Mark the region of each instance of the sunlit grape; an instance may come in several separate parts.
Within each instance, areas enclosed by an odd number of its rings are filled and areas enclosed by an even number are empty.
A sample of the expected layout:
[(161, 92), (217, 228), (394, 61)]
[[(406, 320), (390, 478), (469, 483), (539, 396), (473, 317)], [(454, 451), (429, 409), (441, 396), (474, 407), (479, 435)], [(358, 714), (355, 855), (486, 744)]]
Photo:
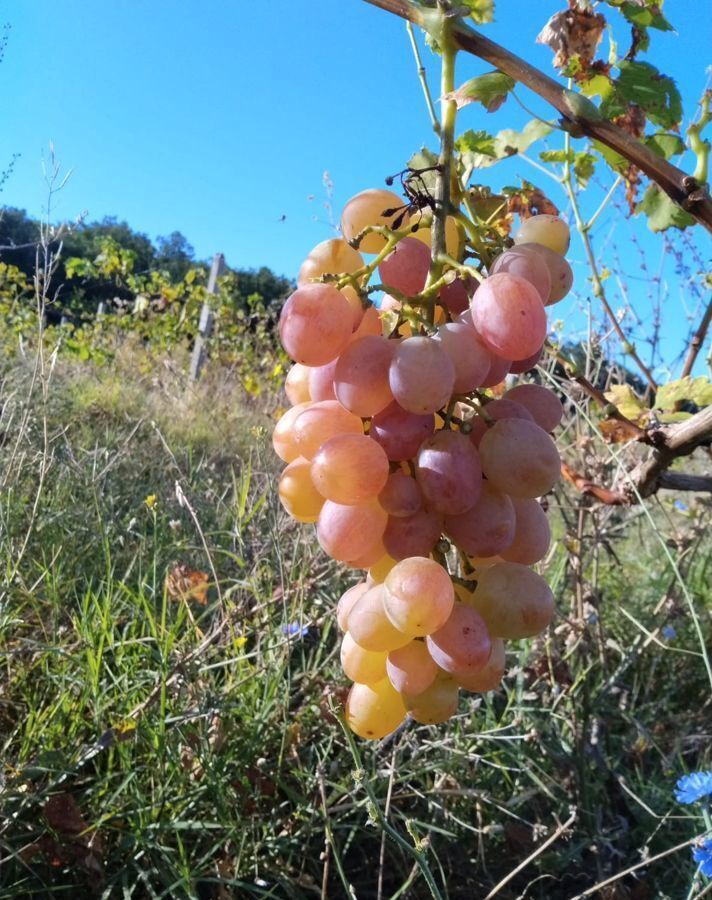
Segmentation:
[(437, 675), (438, 667), (432, 659), (424, 641), (414, 640), (401, 648), (390, 652), (387, 657), (386, 668), (388, 676), (393, 686), (401, 693), (413, 695), (421, 694), (431, 685)]
[(514, 497), (531, 498), (542, 496), (552, 489), (560, 475), (560, 458), (556, 447), (548, 434), (533, 422), (515, 418), (506, 418), (495, 422), (481, 439), (479, 451), (483, 472), (489, 481), (500, 490)]
[(293, 428), (295, 442), (302, 456), (308, 459), (312, 459), (322, 445), (331, 438), (341, 434), (363, 435), (363, 426), (360, 418), (347, 410), (336, 400), (328, 400), (310, 404), (295, 420)]
[(369, 578), (375, 583), (382, 583), (395, 565), (396, 565), (397, 561), (389, 555), (385, 554), (369, 569), (368, 574)]
[(456, 602), (447, 621), (441, 628), (426, 637), (426, 642), (430, 653), (435, 662), (446, 672), (470, 673), (483, 669), (489, 658), (491, 651), (491, 641), (490, 632), (484, 618), (478, 613), (477, 609), (460, 602)]
[(572, 287), (574, 278), (572, 269), (567, 260), (563, 256), (540, 244), (532, 243), (520, 246), (529, 248), (538, 255), (548, 267), (551, 281), (551, 288), (548, 299), (544, 305), (548, 306), (554, 304), (565, 297)]
[(384, 608), (389, 619), (399, 630), (413, 637), (423, 637), (442, 627), (451, 614), (454, 601), (454, 589), (448, 572), (435, 561), (422, 557), (411, 557), (402, 560), (391, 570), (385, 580)]
[(321, 510), (317, 524), (317, 538), (323, 550), (334, 559), (346, 562), (358, 559), (366, 554), (382, 539), (388, 519), (387, 515), (376, 502), (352, 506), (340, 504), (327, 500)]
[(352, 681), (365, 684), (371, 684), (387, 677), (386, 662), (388, 657), (388, 653), (365, 650), (354, 641), (349, 632), (343, 635), (340, 652), (340, 661), (345, 674)]
[(285, 302), (279, 319), (279, 334), (284, 348), (294, 360), (308, 366), (321, 366), (338, 356), (347, 344), (351, 335), (353, 318), (348, 301), (337, 289), (328, 284), (312, 284), (297, 289)]
[[(397, 194), (384, 189), (368, 189), (356, 195), (349, 200), (343, 210), (341, 218), (341, 229), (346, 241), (351, 242), (367, 227), (376, 226), (398, 227), (404, 230), (408, 228), (408, 215), (403, 215), (404, 201)], [(370, 233), (361, 238), (359, 250), (366, 253), (379, 253), (387, 243), (387, 239), (380, 234)]]
[(519, 276), (530, 282), (537, 289), (542, 303), (547, 304), (551, 290), (551, 277), (549, 269), (542, 257), (530, 249), (530, 245), (524, 244), (510, 249), (506, 251), (495, 259), (490, 269), (490, 274), (507, 273)]
[(473, 324), (485, 344), (496, 355), (507, 360), (518, 360), (527, 358), (537, 351), (543, 343), (547, 333), (546, 313), (539, 293), (531, 283), (516, 275), (505, 273), (490, 275), (478, 288), (474, 295), (471, 306)]
[(348, 617), (357, 600), (369, 589), (369, 585), (364, 581), (350, 587), (341, 597), (338, 602), (336, 612), (337, 623), (340, 630), (344, 632), (348, 631)]
[(334, 389), (338, 400), (345, 408), (362, 417), (370, 417), (380, 412), (394, 400), (389, 383), (389, 372), (394, 350), (393, 342), (381, 336), (365, 336), (350, 343), (338, 359), (334, 375)]
[(282, 473), (279, 480), (278, 492), (281, 503), (287, 512), (294, 518), (302, 522), (315, 522), (324, 503), (324, 499), (314, 487), (310, 474), (311, 462), (303, 457), (298, 457), (287, 466)]
[[(423, 243), (429, 248), (432, 246), (432, 214), (428, 212), (421, 212), (411, 217), (410, 228), (417, 226), (416, 230), (412, 232), (412, 236)], [(446, 220), (445, 235), (445, 246), (447, 254), (455, 258), (459, 258), (459, 250), (464, 231), (453, 216), (448, 216)]]
[(310, 404), (305, 402), (292, 407), (283, 414), (277, 422), (272, 434), (272, 443), (276, 454), (285, 462), (290, 462), (301, 455), (295, 439), (294, 430), (294, 425), (298, 417)]
[(405, 718), (407, 713), (402, 696), (393, 687), (388, 679), (384, 679), (371, 685), (356, 683), (352, 685), (346, 702), (345, 711), (346, 722), (351, 730), (363, 739), (381, 739), (395, 730)]
[(536, 243), (544, 246), (561, 255), (565, 254), (569, 247), (570, 241), (570, 231), (567, 224), (557, 216), (546, 214), (540, 214), (529, 218), (523, 221), (519, 229), (514, 236), (515, 245), (530, 243)]
[(478, 583), (471, 600), (472, 607), (478, 611), (486, 623), (492, 636), (507, 639), (519, 639), (536, 635), (550, 624), (554, 613), (554, 601), (550, 588), (543, 578), (524, 565), (505, 561), (478, 573)]
[(459, 687), (453, 678), (447, 673), (440, 671), (428, 689), (417, 695), (403, 695), (404, 702), (412, 718), (421, 724), (428, 725), (439, 724), (446, 721), (456, 714), (458, 705)]
[(312, 460), (312, 479), (317, 489), (324, 497), (337, 503), (348, 504), (358, 504), (375, 498), (385, 485), (389, 472), (388, 460), (384, 451), (377, 443), (367, 436), (354, 434), (339, 434), (323, 443)]
[(295, 362), (290, 369), (286, 376), (284, 385), (286, 394), (289, 401), (292, 406), (312, 400), (309, 389), (309, 375), (311, 370), (307, 367)]
[(381, 263), (379, 269), (381, 280), (386, 287), (394, 289), (409, 298), (423, 291), (428, 274), (430, 265), (430, 254), (427, 247), (421, 242), (411, 237), (402, 239)]
[(400, 406), (410, 412), (422, 415), (435, 412), (447, 404), (451, 396), (455, 379), (455, 370), (453, 364), (441, 343), (427, 337), (411, 337), (405, 339), (396, 346), (390, 370), (390, 385), (394, 398)]
[(385, 613), (384, 602), (387, 588), (382, 584), (376, 584), (360, 597), (351, 609), (348, 618), (349, 632), (354, 640), (364, 649), (380, 652), (388, 652), (403, 646), (410, 641), (411, 636), (405, 634), (396, 628)]

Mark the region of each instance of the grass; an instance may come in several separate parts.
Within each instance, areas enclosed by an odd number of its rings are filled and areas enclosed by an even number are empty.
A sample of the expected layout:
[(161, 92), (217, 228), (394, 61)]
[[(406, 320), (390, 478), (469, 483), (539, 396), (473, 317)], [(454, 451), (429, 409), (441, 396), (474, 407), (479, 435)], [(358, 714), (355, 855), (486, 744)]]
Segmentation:
[[(484, 696), (464, 695), (457, 718), (440, 727), (407, 726), (376, 746), (347, 739), (336, 717), (344, 689), (332, 608), (355, 575), (324, 559), (309, 529), (289, 522), (275, 499), (276, 464), (269, 442), (273, 401), (244, 397), (229, 371), (209, 368), (197, 387), (185, 382), (185, 359), (153, 360), (133, 348), (118, 357), (111, 370), (60, 359), (32, 384), (33, 361), (6, 357), (2, 378), (0, 494), (0, 897), (270, 898), (484, 898), (520, 864), (527, 862), (493, 897), (569, 898), (704, 831), (695, 809), (676, 805), (671, 791), (680, 773), (710, 765), (710, 688), (681, 585), (659, 543), (668, 539), (707, 637), (710, 632), (712, 550), (707, 539), (708, 505), (695, 499), (685, 514), (658, 500), (651, 507), (652, 520), (628, 511), (599, 509), (560, 488), (551, 501), (557, 541), (546, 570), (557, 594), (558, 617), (549, 634), (508, 647), (509, 671), (500, 690)], [(681, 848), (594, 893), (606, 898), (684, 898), (700, 890), (688, 848)], [(166, 575), (178, 564), (205, 573), (210, 585), (205, 605), (166, 591)]]

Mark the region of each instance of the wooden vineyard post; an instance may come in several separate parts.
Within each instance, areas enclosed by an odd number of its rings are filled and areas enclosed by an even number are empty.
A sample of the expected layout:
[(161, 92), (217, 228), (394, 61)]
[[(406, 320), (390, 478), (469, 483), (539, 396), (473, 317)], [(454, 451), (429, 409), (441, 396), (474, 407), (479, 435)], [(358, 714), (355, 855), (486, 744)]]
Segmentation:
[(207, 354), (207, 341), (212, 333), (213, 323), (213, 315), (210, 303), (210, 297), (217, 294), (217, 280), (223, 273), (225, 266), (225, 261), (223, 253), (216, 253), (213, 259), (207, 287), (207, 296), (202, 308), (199, 325), (199, 333), (196, 338), (191, 361), (190, 376), (192, 381), (196, 381), (204, 364)]

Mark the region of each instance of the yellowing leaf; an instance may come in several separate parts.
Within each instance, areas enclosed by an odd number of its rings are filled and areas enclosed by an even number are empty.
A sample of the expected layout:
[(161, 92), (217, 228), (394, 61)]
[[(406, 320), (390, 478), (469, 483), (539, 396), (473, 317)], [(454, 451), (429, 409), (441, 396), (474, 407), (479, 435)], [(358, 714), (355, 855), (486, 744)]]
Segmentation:
[(673, 410), (678, 403), (690, 401), (701, 407), (709, 405), (712, 401), (712, 384), (706, 376), (700, 376), (693, 379), (690, 375), (684, 378), (675, 380), (660, 388), (656, 395), (655, 407), (662, 410)]
[(642, 401), (635, 393), (629, 385), (625, 384), (613, 386), (609, 391), (605, 392), (606, 399), (616, 407), (622, 415), (634, 422), (640, 417), (645, 408)]

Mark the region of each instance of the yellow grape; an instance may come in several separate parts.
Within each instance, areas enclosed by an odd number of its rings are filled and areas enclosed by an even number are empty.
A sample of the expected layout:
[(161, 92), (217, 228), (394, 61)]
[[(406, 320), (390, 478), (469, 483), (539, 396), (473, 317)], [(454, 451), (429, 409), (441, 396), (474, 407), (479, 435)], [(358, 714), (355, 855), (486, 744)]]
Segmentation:
[(422, 641), (414, 640), (401, 648), (391, 651), (387, 656), (386, 669), (390, 680), (396, 690), (403, 694), (417, 695), (422, 693), (429, 688), (438, 673), (438, 668), (429, 653), (426, 644)]
[(494, 638), (492, 642), (492, 651), (485, 667), (479, 671), (472, 673), (455, 673), (454, 677), (460, 687), (472, 692), (484, 692), (496, 689), (500, 683), (504, 674), (506, 662), (504, 641), (500, 638)]
[(420, 694), (416, 695), (404, 695), (405, 704), (413, 719), (421, 724), (427, 725), (438, 724), (446, 721), (456, 714), (458, 705), (459, 688), (457, 682), (445, 672), (439, 672), (430, 687)]
[(381, 319), (379, 309), (372, 305), (364, 311), (360, 324), (352, 336), (352, 341), (368, 335), (376, 335), (380, 336), (383, 332)]
[(303, 457), (298, 457), (287, 466), (280, 476), (278, 490), (280, 500), (285, 509), (293, 518), (305, 523), (316, 522), (324, 502), (324, 498), (319, 493), (314, 486), (310, 474), (311, 462)]
[(349, 632), (346, 632), (342, 640), (340, 654), (341, 665), (347, 677), (353, 681), (364, 684), (371, 684), (381, 680), (387, 676), (386, 665), (388, 654), (384, 652), (369, 651), (356, 644)]
[(351, 274), (359, 270), (364, 264), (363, 258), (359, 252), (353, 248), (344, 240), (340, 238), (332, 238), (324, 241), (314, 247), (302, 264), (298, 273), (297, 283), (300, 287), (305, 285), (325, 274)]
[[(402, 217), (399, 228), (407, 229), (408, 215), (402, 216), (405, 201), (391, 191), (383, 189), (369, 189), (359, 193), (349, 200), (343, 210), (341, 220), (341, 229), (346, 241), (351, 242), (365, 228), (371, 226), (385, 226), (393, 228), (396, 221)], [(359, 250), (366, 253), (379, 253), (386, 245), (387, 239), (379, 234), (369, 233), (360, 241)]]
[(454, 601), (454, 588), (448, 572), (435, 561), (422, 557), (411, 557), (402, 560), (391, 570), (385, 580), (384, 608), (389, 619), (399, 630), (413, 637), (422, 637), (438, 630), (447, 622), (452, 612)]
[(273, 431), (272, 438), (273, 447), (279, 458), (288, 463), (301, 456), (295, 440), (293, 428), (297, 418), (311, 404), (304, 402), (292, 407), (283, 414), (277, 422)]
[(345, 633), (348, 629), (348, 617), (352, 608), (358, 599), (369, 589), (369, 585), (364, 581), (350, 587), (341, 597), (338, 602), (336, 611), (337, 623), (340, 630)]
[(345, 713), (346, 721), (350, 729), (363, 739), (380, 739), (391, 733), (403, 722), (407, 713), (402, 697), (392, 686), (388, 678), (371, 685), (355, 683), (351, 688), (346, 702)]
[(382, 447), (366, 435), (348, 434), (341, 434), (331, 438), (319, 448), (312, 461), (312, 478), (316, 487), (324, 497), (335, 502), (348, 505), (362, 503), (376, 498), (386, 483), (389, 472), (389, 464), (388, 459)]
[(556, 216), (548, 214), (541, 214), (529, 218), (522, 222), (519, 230), (514, 236), (515, 245), (530, 243), (540, 244), (563, 256), (567, 252), (570, 242), (570, 231), (568, 226), (563, 220)]
[(327, 400), (313, 403), (298, 416), (294, 423), (294, 440), (302, 456), (308, 459), (312, 459), (322, 445), (332, 438), (342, 434), (363, 435), (363, 425), (361, 419), (347, 410), (336, 400)]
[(370, 568), (368, 574), (374, 583), (382, 583), (396, 564), (398, 562), (386, 553)]
[(519, 639), (536, 635), (550, 625), (555, 609), (553, 595), (545, 580), (526, 566), (517, 563), (503, 562), (477, 573), (477, 587), (472, 597), (471, 604), (480, 614), (485, 621), (492, 636), (507, 639)]
[(317, 524), (317, 538), (323, 550), (334, 559), (343, 562), (347, 562), (359, 559), (369, 552), (375, 544), (380, 544), (388, 519), (387, 515), (376, 502), (357, 505), (343, 505), (327, 500), (321, 510)]
[[(464, 234), (463, 230), (454, 217), (448, 216), (446, 220), (445, 238), (446, 248), (446, 253), (454, 258), (458, 258), (459, 251), (461, 240)], [(424, 214), (418, 218), (417, 214), (411, 221), (411, 228), (417, 221), (418, 226), (416, 231), (412, 232), (411, 236), (420, 241), (430, 248), (432, 245), (432, 216)]]
[(403, 646), (411, 640), (410, 636), (404, 634), (393, 625), (386, 614), (384, 606), (384, 599), (386, 592), (384, 585), (379, 584), (373, 586), (359, 598), (351, 610), (348, 618), (349, 632), (354, 640), (364, 649), (380, 652), (388, 652)]
[(289, 401), (292, 406), (302, 403), (308, 402), (312, 399), (309, 391), (309, 380), (310, 368), (299, 363), (294, 363), (287, 374), (284, 385), (286, 394)]

